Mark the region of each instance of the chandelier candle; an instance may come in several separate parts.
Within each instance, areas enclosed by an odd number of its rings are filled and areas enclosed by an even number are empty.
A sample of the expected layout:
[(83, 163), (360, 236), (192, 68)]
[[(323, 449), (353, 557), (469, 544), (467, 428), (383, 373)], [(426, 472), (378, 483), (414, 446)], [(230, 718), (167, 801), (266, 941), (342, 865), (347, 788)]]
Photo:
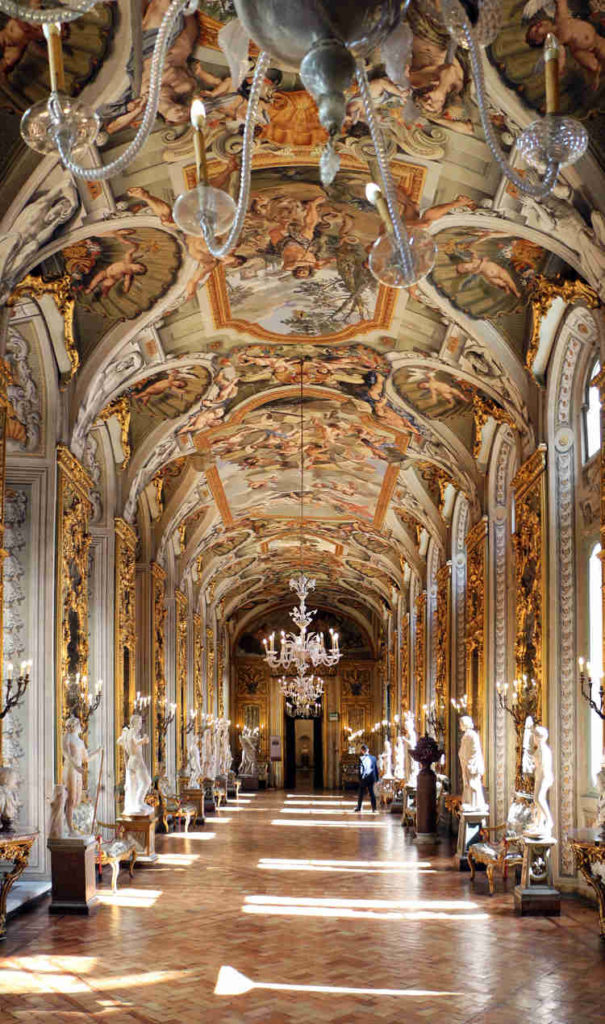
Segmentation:
[(554, 34), (549, 33), (546, 38), (544, 46), (545, 78), (546, 106), (546, 114), (557, 114), (559, 110), (559, 55), (560, 49), (558, 40)]
[(204, 133), (204, 129), (206, 117), (205, 107), (201, 100), (195, 99), (191, 106), (190, 117), (193, 130), (193, 136), (197, 175), (197, 180), (198, 184), (208, 185), (208, 171)]
[(48, 46), (49, 71), (51, 88), (51, 92), (65, 92), (65, 82), (63, 56), (61, 38), (61, 25), (57, 23), (43, 24), (43, 30)]

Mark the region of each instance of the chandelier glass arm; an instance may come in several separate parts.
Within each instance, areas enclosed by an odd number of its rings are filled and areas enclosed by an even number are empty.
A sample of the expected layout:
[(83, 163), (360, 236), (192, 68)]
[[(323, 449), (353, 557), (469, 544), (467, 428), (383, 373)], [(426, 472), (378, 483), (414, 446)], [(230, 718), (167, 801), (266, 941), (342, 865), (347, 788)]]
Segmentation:
[(0, 0), (0, 11), (10, 17), (26, 23), (33, 24), (67, 23), (75, 20), (91, 10), (98, 4), (98, 0), (76, 0), (67, 7), (46, 8), (41, 10), (24, 6), (11, 0)]
[[(75, 163), (71, 157), (69, 141), (70, 137), (68, 126), (63, 132), (59, 114), (57, 118), (56, 131), (56, 144), (63, 164), (72, 174), (86, 181), (97, 181), (106, 180), (125, 169), (139, 152), (147, 139), (153, 127), (157, 113), (165, 58), (170, 40), (171, 31), (178, 17), (188, 8), (197, 8), (197, 1), (192, 6), (192, 0), (173, 0), (162, 19), (152, 54), (148, 98), (142, 122), (134, 138), (121, 155), (113, 161), (100, 167), (87, 168)], [(6, 4), (8, 0), (0, 0), (0, 7)], [(54, 20), (64, 20), (55, 15)], [(89, 0), (79, 0), (83, 4)]]
[(411, 280), (414, 276), (414, 259), (405, 227), (399, 214), (399, 206), (395, 187), (390, 170), (383, 134), (377, 119), (370, 91), (368, 78), (362, 61), (357, 61), (356, 75), (371, 137), (375, 149), (384, 195), (393, 229), (393, 233), (399, 249), (404, 275)]
[(264, 76), (269, 63), (269, 55), (263, 51), (258, 57), (251, 86), (245, 120), (241, 158), (239, 192), (235, 216), (229, 232), (221, 244), (217, 243), (216, 237), (209, 223), (202, 217), (201, 224), (205, 244), (213, 257), (220, 259), (227, 255), (239, 237), (248, 208), (250, 190), (252, 155), (257, 112)]
[(523, 194), (538, 200), (546, 198), (551, 192), (556, 182), (560, 167), (560, 164), (552, 160), (547, 161), (543, 181), (533, 184), (513, 169), (501, 148), (488, 113), (488, 102), (481, 54), (468, 19), (464, 17), (462, 28), (468, 47), (481, 122), (488, 146), (496, 163), (509, 182)]

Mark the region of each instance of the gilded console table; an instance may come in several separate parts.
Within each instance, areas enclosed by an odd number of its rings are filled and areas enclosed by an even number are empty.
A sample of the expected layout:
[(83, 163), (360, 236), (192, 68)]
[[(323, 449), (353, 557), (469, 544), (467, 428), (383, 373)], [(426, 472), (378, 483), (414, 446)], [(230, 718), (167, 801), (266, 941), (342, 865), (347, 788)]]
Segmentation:
[(6, 911), (8, 894), (14, 883), (21, 875), (27, 866), (32, 847), (38, 835), (38, 830), (19, 829), (12, 832), (0, 833), (0, 863), (4, 866), (0, 867), (0, 941), (6, 937)]
[[(600, 929), (601, 938), (605, 941), (605, 836), (604, 832), (593, 829), (581, 829), (568, 832), (568, 840), (574, 852), (577, 868), (596, 893), (599, 913)], [(600, 866), (600, 871), (594, 870)]]

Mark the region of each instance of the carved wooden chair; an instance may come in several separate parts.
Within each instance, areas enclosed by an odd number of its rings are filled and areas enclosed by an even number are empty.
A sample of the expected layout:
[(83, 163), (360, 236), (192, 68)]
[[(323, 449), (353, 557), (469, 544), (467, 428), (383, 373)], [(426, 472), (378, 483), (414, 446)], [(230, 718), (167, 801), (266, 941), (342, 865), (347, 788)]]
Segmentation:
[(241, 781), (235, 773), (234, 771), (229, 771), (227, 779), (227, 794), (229, 797), (229, 793), (235, 793), (235, 800), (238, 801), (241, 787)]
[[(130, 879), (132, 878), (135, 864), (139, 850), (133, 837), (125, 834), (123, 825), (115, 823), (105, 823), (95, 818), (94, 805), (85, 799), (76, 809), (74, 813), (74, 825), (78, 832), (84, 835), (95, 835), (97, 847), (97, 862), (100, 873), (103, 866), (107, 864), (111, 866), (112, 874), (112, 891), (117, 892), (117, 881), (121, 863), (129, 862)], [(114, 834), (111, 838), (105, 838), (96, 829), (102, 829)]]
[(169, 822), (184, 821), (185, 825), (184, 830), (187, 834), (192, 819), (196, 820), (197, 808), (193, 803), (183, 802), (177, 793), (170, 790), (170, 784), (167, 776), (159, 776), (157, 783), (157, 790), (159, 801), (159, 809), (160, 819), (164, 832), (169, 833)]
[(474, 882), (477, 864), (484, 864), (488, 880), (490, 896), (494, 894), (494, 874), (498, 873), (502, 875), (505, 887), (510, 869), (520, 867), (523, 861), (522, 832), (531, 819), (532, 799), (519, 794), (510, 806), (506, 823), (484, 828), (480, 832), (481, 840), (471, 845), (468, 851), (467, 858), (470, 870), (470, 881)]
[(409, 826), (414, 827), (416, 822), (416, 787), (412, 785), (406, 784), (403, 789), (403, 797), (402, 824), (404, 827)]
[(227, 781), (226, 777), (216, 777), (213, 783), (213, 795), (217, 812), (220, 810), (222, 804), (227, 804)]

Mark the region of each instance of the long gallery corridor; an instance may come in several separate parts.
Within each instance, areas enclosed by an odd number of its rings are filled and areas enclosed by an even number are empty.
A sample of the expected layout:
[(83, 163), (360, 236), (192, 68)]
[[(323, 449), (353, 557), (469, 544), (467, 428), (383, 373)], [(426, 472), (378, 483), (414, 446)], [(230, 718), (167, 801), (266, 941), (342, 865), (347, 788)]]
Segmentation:
[(602, 1021), (602, 950), (592, 908), (575, 898), (562, 900), (561, 918), (516, 918), (499, 881), (495, 897), (489, 898), (485, 876), (479, 876), (473, 893), (467, 875), (457, 871), (445, 840), (425, 855), (401, 829), (399, 817), (382, 813), (353, 815), (353, 796), (277, 793), (244, 795), (189, 835), (177, 833), (158, 838), (159, 864), (136, 871), (132, 884), (122, 872), (117, 895), (101, 888), (99, 913), (90, 919), (48, 916), (46, 902), (21, 920), (20, 928), (10, 928), (0, 969), (0, 1019), (3, 1024), (78, 1024), (89, 1021), (136, 1024), (336, 1022), (384, 1021), (511, 1024), (588, 1024)]

